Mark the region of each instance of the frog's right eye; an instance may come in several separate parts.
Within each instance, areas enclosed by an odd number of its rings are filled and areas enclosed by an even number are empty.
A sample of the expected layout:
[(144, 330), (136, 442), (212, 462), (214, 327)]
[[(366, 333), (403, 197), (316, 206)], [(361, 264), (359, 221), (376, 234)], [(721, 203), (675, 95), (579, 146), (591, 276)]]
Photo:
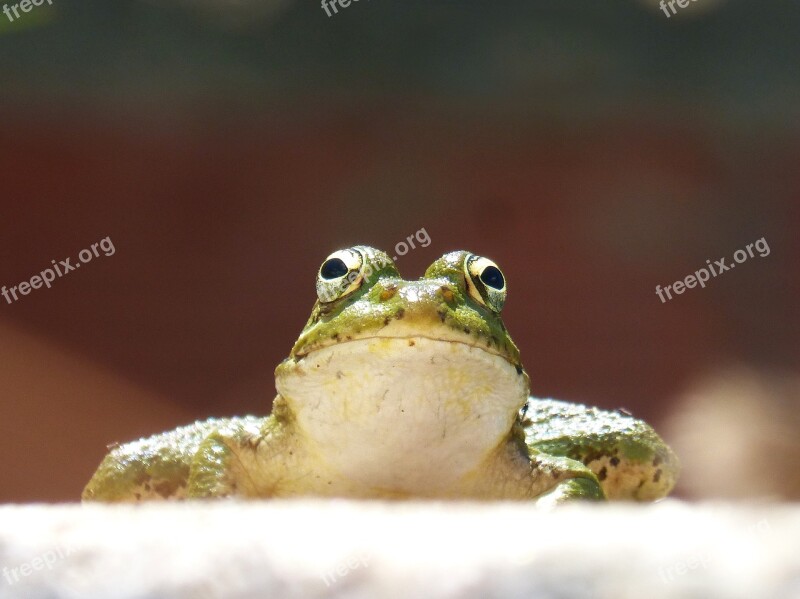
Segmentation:
[(364, 280), (364, 257), (360, 252), (354, 249), (348, 249), (335, 252), (328, 256), (321, 266), (317, 277), (316, 288), (319, 301), (326, 303), (334, 301), (348, 295), (360, 287)]

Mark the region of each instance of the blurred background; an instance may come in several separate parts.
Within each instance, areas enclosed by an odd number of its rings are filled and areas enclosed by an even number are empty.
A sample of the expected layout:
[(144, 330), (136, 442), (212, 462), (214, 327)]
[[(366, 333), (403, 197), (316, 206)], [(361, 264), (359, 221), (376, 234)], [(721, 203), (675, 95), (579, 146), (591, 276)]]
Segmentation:
[[(11, 287), (109, 237), (115, 250), (10, 303), (0, 297), (0, 502), (75, 501), (109, 445), (211, 416), (268, 412), (274, 392), (273, 369), (292, 346), (313, 305), (316, 268), (332, 250), (362, 242), (389, 250), (424, 227), (432, 242), (397, 259), (404, 277), (416, 278), (443, 252), (463, 248), (494, 258), (506, 273), (510, 291), (503, 318), (520, 348), (535, 394), (625, 409), (652, 422), (678, 450), (685, 468), (680, 497), (800, 497), (798, 478), (800, 275), (800, 4), (793, 0), (694, 0), (669, 16), (651, 0), (483, 2), (476, 0), (356, 0), (330, 17), (316, 0), (81, 0), (54, 0), (0, 17), (0, 285)], [(664, 287), (763, 238), (771, 250), (667, 302), (658, 299), (656, 285)]]

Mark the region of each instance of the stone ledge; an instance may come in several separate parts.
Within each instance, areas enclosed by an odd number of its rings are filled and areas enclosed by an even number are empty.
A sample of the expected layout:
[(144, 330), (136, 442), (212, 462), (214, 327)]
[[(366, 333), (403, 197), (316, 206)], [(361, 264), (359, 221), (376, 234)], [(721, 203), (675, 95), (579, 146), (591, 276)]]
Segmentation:
[(382, 598), (606, 598), (673, 597), (800, 598), (800, 506), (776, 504), (741, 505), (664, 502), (653, 505), (569, 505), (548, 512), (520, 503), (397, 503), (305, 500), (299, 501), (144, 504), (135, 506), (71, 505), (0, 506), (0, 597), (61, 598), (176, 598), (207, 597), (292, 599), (301, 597)]

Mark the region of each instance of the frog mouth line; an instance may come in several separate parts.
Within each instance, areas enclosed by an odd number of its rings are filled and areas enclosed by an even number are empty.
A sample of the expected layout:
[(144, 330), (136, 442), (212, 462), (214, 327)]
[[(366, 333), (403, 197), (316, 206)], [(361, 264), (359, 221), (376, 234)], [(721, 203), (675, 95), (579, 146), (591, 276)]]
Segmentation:
[(522, 367), (520, 363), (513, 361), (500, 351), (481, 344), (468, 342), (456, 339), (446, 339), (419, 334), (412, 334), (410, 335), (371, 335), (342, 340), (335, 341), (318, 345), (310, 349), (295, 354), (295, 360), (304, 359), (317, 351), (339, 345), (347, 344), (359, 341), (365, 341), (375, 339), (400, 340), (408, 340), (411, 347), (413, 343), (416, 339), (424, 339), (430, 341), (451, 344), (456, 344), (479, 350), (491, 355), (502, 358), (517, 369), (518, 373), (522, 373)]

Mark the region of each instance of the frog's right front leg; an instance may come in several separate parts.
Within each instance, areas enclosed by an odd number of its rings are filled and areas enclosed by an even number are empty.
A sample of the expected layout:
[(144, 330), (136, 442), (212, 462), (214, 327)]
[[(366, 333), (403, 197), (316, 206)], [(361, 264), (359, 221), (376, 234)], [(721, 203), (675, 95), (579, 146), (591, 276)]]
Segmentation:
[(193, 499), (229, 497), (264, 498), (294, 494), (290, 485), (293, 469), (289, 461), (300, 453), (284, 434), (285, 428), (275, 415), (260, 420), (257, 430), (251, 427), (231, 427), (221, 428), (208, 435), (198, 447), (191, 462), (188, 480), (187, 497)]
[(193, 464), (201, 447), (210, 439), (218, 435), (238, 437), (257, 435), (265, 419), (252, 417), (225, 419), (210, 419), (147, 438), (121, 445), (111, 450), (102, 462), (83, 491), (82, 497), (83, 501), (129, 502), (149, 500), (174, 500), (187, 498), (191, 495), (189, 485)]
[(242, 496), (257, 497), (259, 493), (242, 459), (244, 452), (252, 453), (252, 449), (257, 442), (258, 437), (253, 437), (253, 442), (219, 432), (215, 432), (207, 437), (200, 446), (192, 461), (188, 481), (187, 496), (192, 499), (200, 499)]

